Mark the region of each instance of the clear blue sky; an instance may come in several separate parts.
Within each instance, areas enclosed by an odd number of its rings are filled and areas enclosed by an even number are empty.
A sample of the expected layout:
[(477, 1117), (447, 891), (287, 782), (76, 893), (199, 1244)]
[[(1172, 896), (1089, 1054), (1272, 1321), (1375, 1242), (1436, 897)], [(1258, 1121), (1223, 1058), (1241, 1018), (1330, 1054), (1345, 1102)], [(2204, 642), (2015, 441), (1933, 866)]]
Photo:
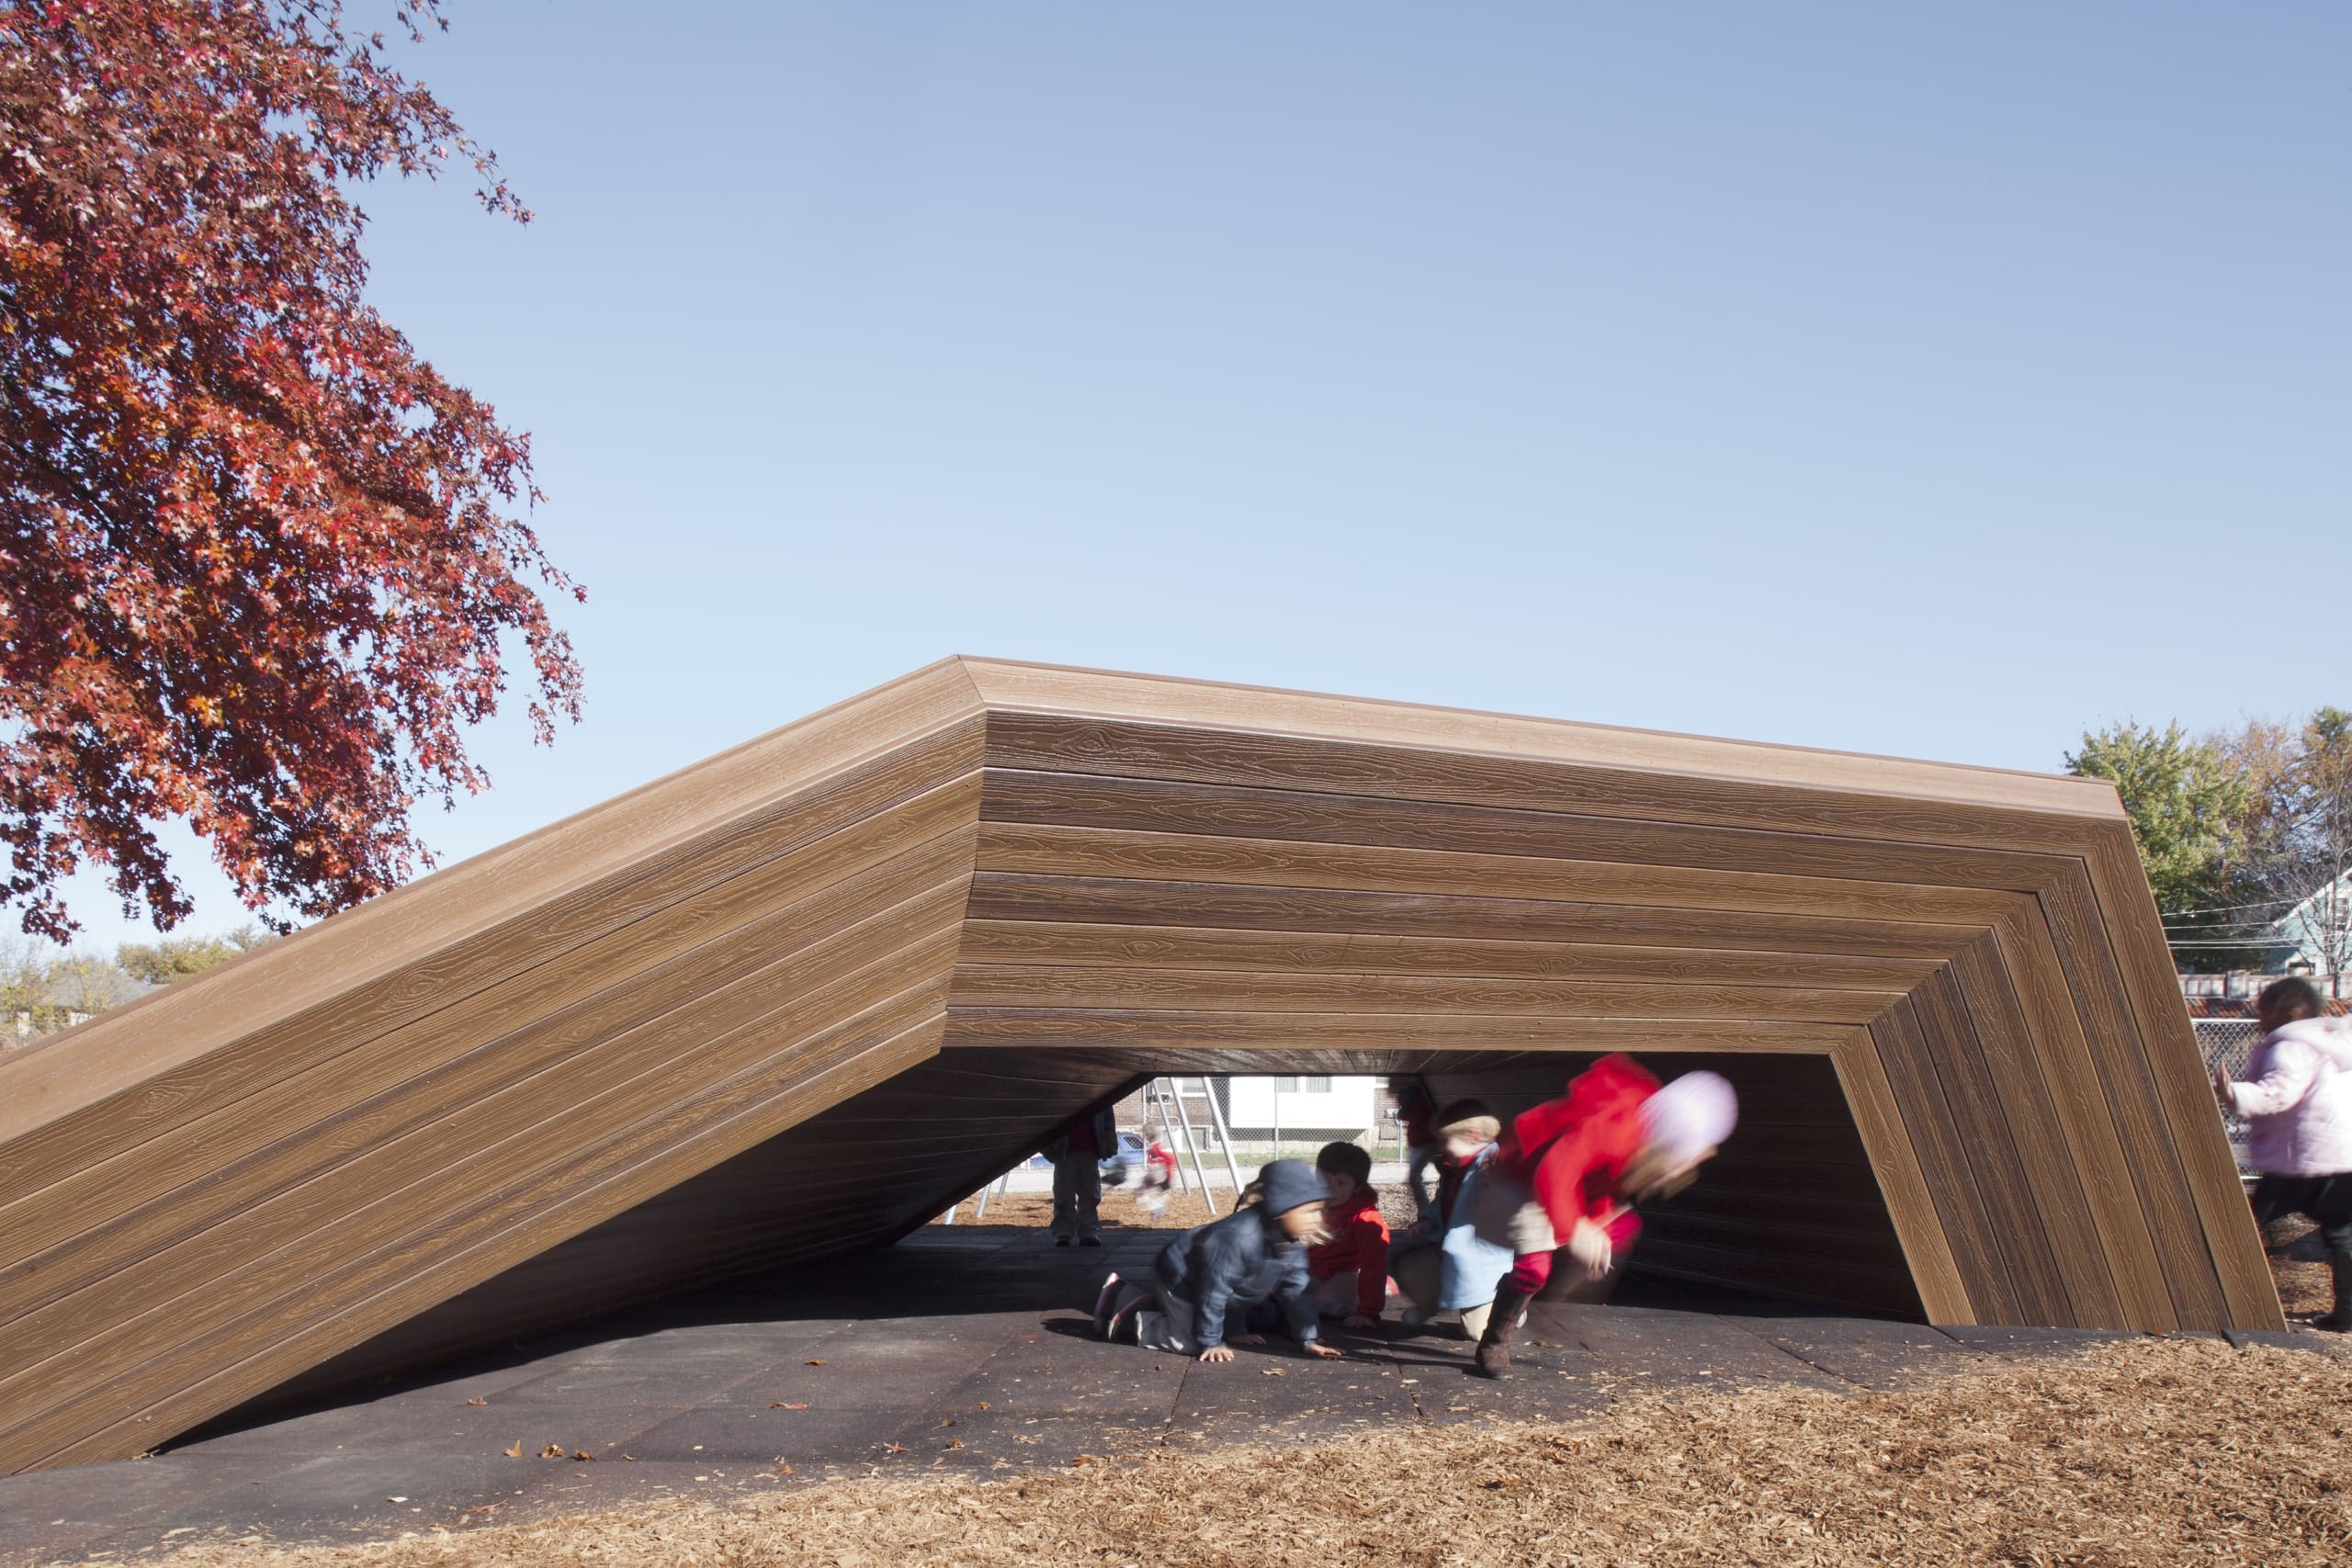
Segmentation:
[[(606, 5), (571, 0), (447, 0), (453, 28), (407, 58), (502, 160), (539, 220), (518, 231), (480, 214), (462, 182), (370, 191), (377, 297), (423, 352), (535, 434), (547, 547), (592, 592), (563, 614), (588, 671), (586, 722), (535, 752), (518, 708), (479, 739), (500, 787), (426, 829), (454, 859), (953, 651), (994, 654), (2009, 766), (2052, 769), (2085, 725), (2129, 715), (2209, 726), (2352, 700), (2343, 622), (2352, 354), (2351, 9), (2338, 4), (1232, 5)], [(191, 865), (205, 929), (240, 918), (216, 875)], [(127, 934), (105, 897), (76, 901), (99, 946)]]

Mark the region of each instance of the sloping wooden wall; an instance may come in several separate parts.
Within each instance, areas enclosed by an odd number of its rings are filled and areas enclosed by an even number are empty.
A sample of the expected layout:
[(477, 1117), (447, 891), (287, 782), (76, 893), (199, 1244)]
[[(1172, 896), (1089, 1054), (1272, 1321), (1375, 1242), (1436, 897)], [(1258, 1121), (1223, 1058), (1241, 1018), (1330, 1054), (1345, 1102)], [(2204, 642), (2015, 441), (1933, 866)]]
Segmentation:
[[(654, 1289), (737, 1248), (846, 1247), (890, 1227), (811, 1223), (797, 1241), (729, 1230), (718, 1189), (771, 1158), (798, 1169), (787, 1130), (901, 1074), (954, 1073), (966, 1055), (1035, 1052), (1037, 1093), (928, 1136), (922, 1118), (870, 1147), (902, 1225), (953, 1195), (922, 1178), (1000, 1164), (1069, 1085), (1112, 1085), (1157, 1050), (1263, 1061), (1262, 1053), (1587, 1052), (1623, 1047), (1796, 1055), (1835, 1077), (1926, 1312), (1941, 1322), (2275, 1327), (2280, 1318), (2120, 810), (2101, 784), (1144, 678), (953, 660), (443, 873), (0, 1064), (0, 1468), (131, 1453), (581, 1236), (622, 1280)], [(949, 1078), (906, 1077), (908, 1103), (933, 1103)]]

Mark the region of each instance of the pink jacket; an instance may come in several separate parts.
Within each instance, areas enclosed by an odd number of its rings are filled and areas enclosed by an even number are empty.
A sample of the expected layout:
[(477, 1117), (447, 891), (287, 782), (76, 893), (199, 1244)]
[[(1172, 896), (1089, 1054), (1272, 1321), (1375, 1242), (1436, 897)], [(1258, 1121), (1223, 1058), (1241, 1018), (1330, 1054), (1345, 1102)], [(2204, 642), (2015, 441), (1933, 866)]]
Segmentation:
[(2251, 1053), (2248, 1079), (2230, 1086), (2233, 1109), (2248, 1122), (2250, 1163), (2262, 1173), (2293, 1176), (2324, 1176), (2352, 1172), (2352, 1029), (2346, 1021), (2312, 1019), (2290, 1022), (2269, 1033)]

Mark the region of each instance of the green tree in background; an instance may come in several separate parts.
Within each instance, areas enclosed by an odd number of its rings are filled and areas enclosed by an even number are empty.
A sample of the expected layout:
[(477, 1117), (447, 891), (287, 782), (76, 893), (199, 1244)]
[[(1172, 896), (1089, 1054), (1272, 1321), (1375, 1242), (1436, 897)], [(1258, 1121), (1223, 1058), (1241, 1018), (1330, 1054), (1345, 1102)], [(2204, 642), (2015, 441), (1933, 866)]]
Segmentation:
[(113, 959), (77, 951), (60, 953), (46, 944), (11, 936), (0, 936), (0, 1051), (66, 1027), (133, 998), (148, 987), (126, 973)]
[[(2130, 721), (2085, 734), (2080, 749), (2065, 756), (2066, 770), (2075, 775), (2106, 780), (2115, 785), (2133, 830), (2139, 854), (2169, 931), (2177, 937), (2227, 930), (2239, 886), (2233, 872), (2236, 829), (2253, 802), (2247, 781), (2220, 744), (2190, 739), (2176, 721), (2160, 729)], [(2226, 969), (2246, 965), (2253, 955), (2242, 948), (2185, 946), (2176, 955), (2184, 967)]]
[(119, 947), (116, 962), (126, 974), (151, 986), (161, 986), (209, 968), (260, 945), (270, 938), (255, 925), (246, 924), (221, 935), (169, 937), (153, 943), (125, 943)]
[(155, 987), (198, 974), (274, 939), (262, 928), (249, 923), (220, 935), (168, 938), (153, 943), (125, 943), (110, 957), (80, 951), (59, 953), (47, 943), (0, 933), (0, 1052), (21, 1045), (122, 1004)]

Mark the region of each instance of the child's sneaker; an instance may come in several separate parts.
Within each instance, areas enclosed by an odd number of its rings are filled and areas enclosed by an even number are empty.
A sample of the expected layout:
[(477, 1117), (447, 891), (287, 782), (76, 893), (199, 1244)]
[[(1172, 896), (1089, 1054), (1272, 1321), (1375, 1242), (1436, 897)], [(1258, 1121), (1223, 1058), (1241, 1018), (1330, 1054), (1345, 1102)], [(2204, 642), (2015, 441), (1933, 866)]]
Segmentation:
[(1108, 1274), (1099, 1293), (1093, 1311), (1093, 1325), (1096, 1338), (1109, 1338), (1116, 1299), (1119, 1292), (1120, 1279), (1116, 1271)]

